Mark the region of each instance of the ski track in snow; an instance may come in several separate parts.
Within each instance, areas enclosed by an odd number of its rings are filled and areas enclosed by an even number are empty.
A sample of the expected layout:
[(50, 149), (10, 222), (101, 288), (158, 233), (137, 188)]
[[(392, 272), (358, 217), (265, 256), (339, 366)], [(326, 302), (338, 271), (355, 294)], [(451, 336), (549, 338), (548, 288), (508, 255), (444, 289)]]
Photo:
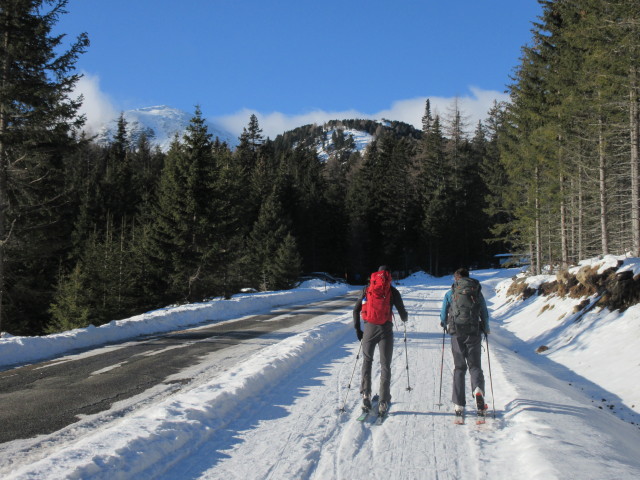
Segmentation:
[[(444, 279), (433, 279), (426, 285), (399, 286), (409, 313), (405, 356), (404, 325), (397, 319), (392, 375), (390, 416), (382, 426), (374, 425), (371, 416), (364, 422), (356, 422), (360, 409), (359, 389), (361, 358), (356, 361), (358, 346), (352, 326), (351, 313), (340, 312), (334, 319), (262, 350), (215, 379), (150, 406), (151, 412), (133, 414), (110, 424), (47, 457), (10, 473), (7, 478), (70, 478), (115, 479), (138, 478), (187, 479), (361, 479), (451, 479), (628, 479), (640, 477), (640, 463), (637, 453), (640, 442), (640, 430), (609, 412), (594, 408), (593, 399), (577, 387), (590, 383), (575, 374), (572, 385), (553, 375), (555, 366), (549, 359), (518, 354), (513, 347), (520, 345), (513, 335), (494, 323), (489, 337), (493, 388), (497, 398), (492, 398), (486, 352), (483, 356), (489, 414), (486, 425), (476, 425), (472, 399), (467, 385), (468, 408), (465, 426), (454, 425), (450, 398), (453, 366), (448, 335), (443, 348), (439, 317), (441, 302), (449, 283)], [(500, 274), (494, 271), (482, 279), (488, 301)], [(438, 406), (441, 361), (443, 357), (442, 406)], [(379, 374), (377, 351), (373, 370), (375, 390)], [(346, 397), (346, 413), (338, 412)]]

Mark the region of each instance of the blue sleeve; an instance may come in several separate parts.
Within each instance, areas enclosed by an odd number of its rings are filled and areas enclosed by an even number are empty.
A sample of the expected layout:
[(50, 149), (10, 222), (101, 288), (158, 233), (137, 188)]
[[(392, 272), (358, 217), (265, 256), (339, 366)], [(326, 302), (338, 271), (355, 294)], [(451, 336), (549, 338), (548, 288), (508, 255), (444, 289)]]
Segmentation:
[(449, 308), (452, 291), (448, 290), (444, 298), (440, 314), (440, 322), (442, 326), (446, 325), (447, 319), (448, 308)]
[(480, 315), (481, 319), (483, 322), (487, 331), (489, 331), (489, 316), (488, 309), (484, 297), (481, 293), (480, 296)]

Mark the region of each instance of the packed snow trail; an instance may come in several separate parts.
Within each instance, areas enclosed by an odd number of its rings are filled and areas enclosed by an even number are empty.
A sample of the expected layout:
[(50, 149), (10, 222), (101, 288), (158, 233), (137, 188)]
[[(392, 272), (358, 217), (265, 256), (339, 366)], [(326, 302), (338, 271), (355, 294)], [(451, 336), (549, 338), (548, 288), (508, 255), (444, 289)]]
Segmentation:
[[(355, 421), (360, 408), (358, 389), (360, 374), (358, 367), (349, 392), (345, 390), (351, 376), (358, 345), (352, 330), (319, 353), (306, 367), (294, 373), (284, 382), (265, 392), (245, 417), (227, 426), (225, 438), (215, 439), (164, 474), (164, 478), (243, 479), (432, 479), (515, 478), (516, 471), (518, 478), (637, 478), (640, 468), (635, 452), (640, 440), (637, 429), (593, 408), (589, 401), (539, 368), (524, 361), (490, 337), (492, 343), (494, 391), (498, 392), (496, 420), (490, 417), (485, 425), (475, 426), (470, 392), (467, 404), (471, 415), (465, 426), (454, 426), (450, 399), (453, 365), (448, 337), (445, 341), (442, 407), (437, 407), (442, 353), (442, 336), (438, 318), (442, 299), (450, 283), (444, 278), (431, 286), (399, 287), (411, 318), (407, 325), (409, 369), (412, 390), (408, 392), (402, 325), (398, 321), (393, 364), (391, 417), (381, 426)], [(631, 438), (622, 441), (610, 435), (618, 427)], [(346, 414), (336, 413), (346, 393), (349, 397)], [(483, 359), (487, 389), (490, 385), (485, 355)], [(492, 296), (491, 283), (485, 284), (485, 295)], [(379, 367), (374, 361), (374, 376), (379, 377)], [(350, 327), (351, 320), (348, 316), (344, 321)], [(487, 391), (487, 402), (494, 402)]]
[[(358, 348), (349, 313), (272, 345), (206, 384), (178, 394), (143, 411), (122, 418), (43, 458), (12, 472), (6, 478), (85, 478), (100, 479), (151, 478), (174, 479), (441, 479), (631, 479), (640, 477), (639, 428), (593, 406), (593, 399), (582, 391), (594, 386), (575, 373), (570, 383), (553, 376), (561, 367), (544, 357), (519, 354), (524, 345), (496, 322), (492, 323), (491, 362), (495, 399), (491, 397), (485, 351), (483, 362), (487, 384), (486, 400), (491, 408), (494, 402), (498, 418), (488, 418), (486, 425), (476, 426), (470, 416), (466, 425), (454, 426), (450, 398), (453, 367), (448, 337), (445, 344), (442, 407), (438, 407), (442, 334), (438, 321), (441, 300), (452, 279), (435, 279), (421, 275), (398, 284), (409, 314), (407, 348), (411, 391), (407, 391), (406, 361), (402, 325), (398, 320), (392, 370), (390, 418), (381, 426), (355, 421), (360, 411), (359, 387), (361, 358), (348, 391)], [(509, 271), (476, 272), (491, 307), (494, 287)], [(380, 368), (375, 361), (373, 372), (377, 381)], [(468, 391), (467, 404), (472, 415), (472, 398)], [(346, 395), (346, 413), (338, 413)]]
[[(436, 406), (442, 345), (439, 324), (432, 325), (439, 306), (441, 289), (431, 291), (402, 289), (405, 305), (415, 305), (409, 311), (411, 319), (407, 326), (410, 377), (412, 390), (407, 392), (406, 364), (401, 323), (395, 332), (396, 340), (393, 363), (392, 402), (389, 419), (381, 426), (374, 426), (371, 418), (363, 424), (355, 421), (361, 407), (358, 391), (361, 362), (359, 358), (350, 391), (345, 390), (352, 374), (358, 346), (349, 316), (343, 320), (349, 329), (336, 342), (319, 352), (307, 366), (294, 372), (284, 381), (262, 395), (243, 417), (227, 426), (226, 434), (207, 443), (198, 451), (163, 474), (164, 478), (296, 479), (363, 478), (406, 478), (475, 478), (478, 465), (468, 451), (474, 448), (467, 431), (451, 429), (452, 418), (448, 400), (441, 409)], [(445, 371), (452, 371), (452, 362), (448, 350), (445, 354)], [(347, 411), (341, 414), (338, 410), (347, 394)], [(450, 374), (442, 389), (450, 394)], [(379, 379), (379, 365), (374, 364), (374, 377)], [(421, 455), (414, 452), (418, 445)]]

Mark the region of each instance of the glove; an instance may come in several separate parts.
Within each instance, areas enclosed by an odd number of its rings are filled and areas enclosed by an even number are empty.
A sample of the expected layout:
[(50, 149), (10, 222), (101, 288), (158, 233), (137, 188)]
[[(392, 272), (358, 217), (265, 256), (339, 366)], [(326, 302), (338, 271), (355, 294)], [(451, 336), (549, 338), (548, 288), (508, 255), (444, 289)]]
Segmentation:
[(483, 321), (481, 324), (481, 328), (482, 332), (486, 335), (490, 334), (490, 329)]
[(446, 330), (446, 326), (445, 324), (441, 322), (440, 324), (442, 329), (445, 330)]
[(408, 315), (403, 316), (405, 317), (401, 317), (401, 320), (406, 323), (408, 320)]
[(361, 341), (363, 337), (363, 331), (361, 329), (357, 328), (356, 330), (356, 334), (358, 341)]

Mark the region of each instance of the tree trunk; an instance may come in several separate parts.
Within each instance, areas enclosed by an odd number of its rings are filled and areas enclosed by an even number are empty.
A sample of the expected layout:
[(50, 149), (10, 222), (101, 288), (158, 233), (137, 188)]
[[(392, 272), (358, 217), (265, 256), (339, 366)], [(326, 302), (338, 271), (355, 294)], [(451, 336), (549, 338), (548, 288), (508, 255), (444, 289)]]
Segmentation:
[(631, 186), (631, 212), (632, 248), (634, 256), (640, 256), (640, 205), (639, 201), (640, 197), (639, 188), (639, 140), (640, 130), (639, 123), (638, 92), (638, 73), (637, 66), (633, 65), (630, 68), (630, 85), (629, 96), (630, 104), (629, 108), (630, 136), (630, 164)]
[(536, 269), (535, 274), (540, 274), (541, 270), (542, 260), (542, 237), (541, 228), (540, 209), (540, 205), (539, 178), (539, 168), (537, 165), (535, 168), (535, 201), (534, 205), (535, 211), (535, 225), (536, 265)]
[(578, 188), (578, 206), (577, 210), (578, 230), (577, 234), (578, 240), (577, 253), (577, 257), (579, 260), (585, 258), (584, 243), (584, 224), (583, 220), (584, 214), (584, 204), (583, 181), (583, 169), (581, 166), (579, 171)]
[(602, 254), (609, 254), (609, 241), (607, 225), (608, 224), (607, 199), (606, 186), (607, 170), (604, 141), (602, 116), (600, 114), (598, 121), (598, 143), (599, 165), (599, 191), (601, 238), (601, 246)]
[(569, 264), (568, 239), (567, 236), (567, 213), (565, 193), (565, 183), (566, 179), (564, 174), (562, 153), (560, 149), (558, 154), (559, 164), (560, 209), (560, 225), (561, 247), (561, 268), (566, 269)]
[[(0, 103), (0, 334), (2, 331), (2, 327), (4, 316), (4, 311), (3, 307), (5, 288), (5, 247), (8, 240), (7, 235), (7, 212), (9, 204), (8, 199), (8, 184), (7, 179), (8, 165), (7, 150), (3, 141), (7, 128), (7, 115), (5, 103)], [(2, 90), (4, 90), (8, 80), (9, 59), (5, 54), (1, 66), (2, 70), (0, 78)], [(8, 28), (5, 24), (5, 30), (2, 41), (3, 43), (3, 49), (6, 53), (9, 43), (9, 37)]]
[(529, 242), (529, 250), (530, 266), (530, 270), (534, 275), (538, 274), (538, 267), (536, 262), (536, 258), (534, 256), (534, 246), (533, 242)]
[(570, 215), (569, 238), (570, 242), (569, 246), (570, 252), (569, 250), (570, 259), (575, 259), (576, 253), (577, 244), (576, 237), (577, 230), (576, 213), (576, 201), (577, 201), (575, 193), (577, 189), (576, 185), (578, 184), (580, 180), (573, 177), (571, 177), (570, 182)]

